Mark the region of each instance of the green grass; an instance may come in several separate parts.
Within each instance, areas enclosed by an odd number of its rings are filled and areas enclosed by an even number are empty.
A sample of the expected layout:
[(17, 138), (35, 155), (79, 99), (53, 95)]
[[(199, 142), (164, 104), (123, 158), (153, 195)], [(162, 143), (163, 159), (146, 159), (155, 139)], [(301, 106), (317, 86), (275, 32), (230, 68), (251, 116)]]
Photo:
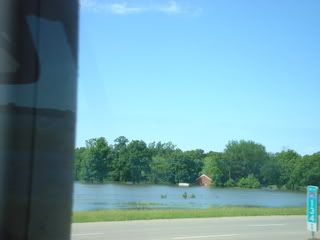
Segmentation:
[(264, 216), (287, 215), (304, 215), (306, 211), (304, 207), (298, 208), (271, 208), (249, 207), (216, 207), (218, 208), (200, 209), (170, 209), (172, 210), (164, 209), (151, 209), (129, 210), (105, 210), (82, 212), (75, 212), (73, 215), (73, 223), (90, 222), (113, 221), (143, 220), (160, 219), (196, 218), (221, 217), (251, 216)]

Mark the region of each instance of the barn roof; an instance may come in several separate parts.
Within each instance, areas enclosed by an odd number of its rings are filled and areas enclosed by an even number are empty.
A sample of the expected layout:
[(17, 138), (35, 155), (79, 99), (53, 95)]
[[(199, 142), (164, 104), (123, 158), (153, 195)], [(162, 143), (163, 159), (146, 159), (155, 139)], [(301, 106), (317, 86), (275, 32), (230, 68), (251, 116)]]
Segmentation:
[(196, 179), (197, 180), (204, 177), (210, 180), (211, 182), (212, 180), (212, 179), (206, 175), (204, 174), (201, 175), (201, 176)]

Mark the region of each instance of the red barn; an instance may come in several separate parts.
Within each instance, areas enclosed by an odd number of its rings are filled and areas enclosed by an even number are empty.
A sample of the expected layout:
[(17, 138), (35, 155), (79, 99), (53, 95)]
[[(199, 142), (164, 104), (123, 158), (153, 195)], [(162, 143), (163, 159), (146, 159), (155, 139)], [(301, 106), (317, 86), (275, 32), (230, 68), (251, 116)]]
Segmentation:
[(204, 174), (201, 175), (201, 176), (196, 179), (196, 183), (201, 186), (208, 186), (212, 184), (213, 182), (213, 180), (211, 178)]

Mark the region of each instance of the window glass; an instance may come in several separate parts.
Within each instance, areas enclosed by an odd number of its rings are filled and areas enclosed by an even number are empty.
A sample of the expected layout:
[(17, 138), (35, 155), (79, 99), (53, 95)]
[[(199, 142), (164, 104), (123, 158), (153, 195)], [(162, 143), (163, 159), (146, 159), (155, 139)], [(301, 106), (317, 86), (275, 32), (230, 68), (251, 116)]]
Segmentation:
[[(81, 224), (74, 224), (73, 236), (75, 240), (83, 234), (95, 234), (92, 238), (128, 239), (133, 238), (148, 240), (163, 239), (307, 239), (312, 234), (308, 231), (305, 217), (306, 207), (306, 186), (320, 184), (319, 124), (320, 58), (319, 2), (314, 0), (309, 1), (199, 0), (139, 0), (129, 1), (107, 0), (82, 0), (80, 12), (80, 40), (77, 132), (74, 171), (74, 218), (76, 222), (101, 220), (107, 222), (93, 228), (81, 229)], [(146, 220), (139, 223), (127, 220)], [(157, 218), (170, 220), (150, 221)], [(176, 218), (193, 218), (181, 220)], [(282, 215), (298, 215), (292, 217)]]

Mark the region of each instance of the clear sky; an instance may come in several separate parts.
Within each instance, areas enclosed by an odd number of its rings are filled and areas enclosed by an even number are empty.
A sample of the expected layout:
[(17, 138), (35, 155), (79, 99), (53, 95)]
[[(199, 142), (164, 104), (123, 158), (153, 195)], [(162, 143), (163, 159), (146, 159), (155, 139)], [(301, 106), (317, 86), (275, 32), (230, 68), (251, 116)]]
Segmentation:
[(266, 146), (267, 151), (275, 152), (290, 148), (302, 154), (310, 154), (320, 150), (320, 0), (178, 0), (174, 1), (146, 0), (125, 1), (119, 0), (82, 0), (80, 32), (80, 56), (77, 135), (76, 146), (83, 146), (88, 138), (103, 136), (111, 143), (118, 136), (126, 136), (129, 140), (140, 139), (147, 142), (158, 141), (171, 141), (183, 150), (199, 148), (206, 150), (222, 151), (229, 140), (253, 140)]

